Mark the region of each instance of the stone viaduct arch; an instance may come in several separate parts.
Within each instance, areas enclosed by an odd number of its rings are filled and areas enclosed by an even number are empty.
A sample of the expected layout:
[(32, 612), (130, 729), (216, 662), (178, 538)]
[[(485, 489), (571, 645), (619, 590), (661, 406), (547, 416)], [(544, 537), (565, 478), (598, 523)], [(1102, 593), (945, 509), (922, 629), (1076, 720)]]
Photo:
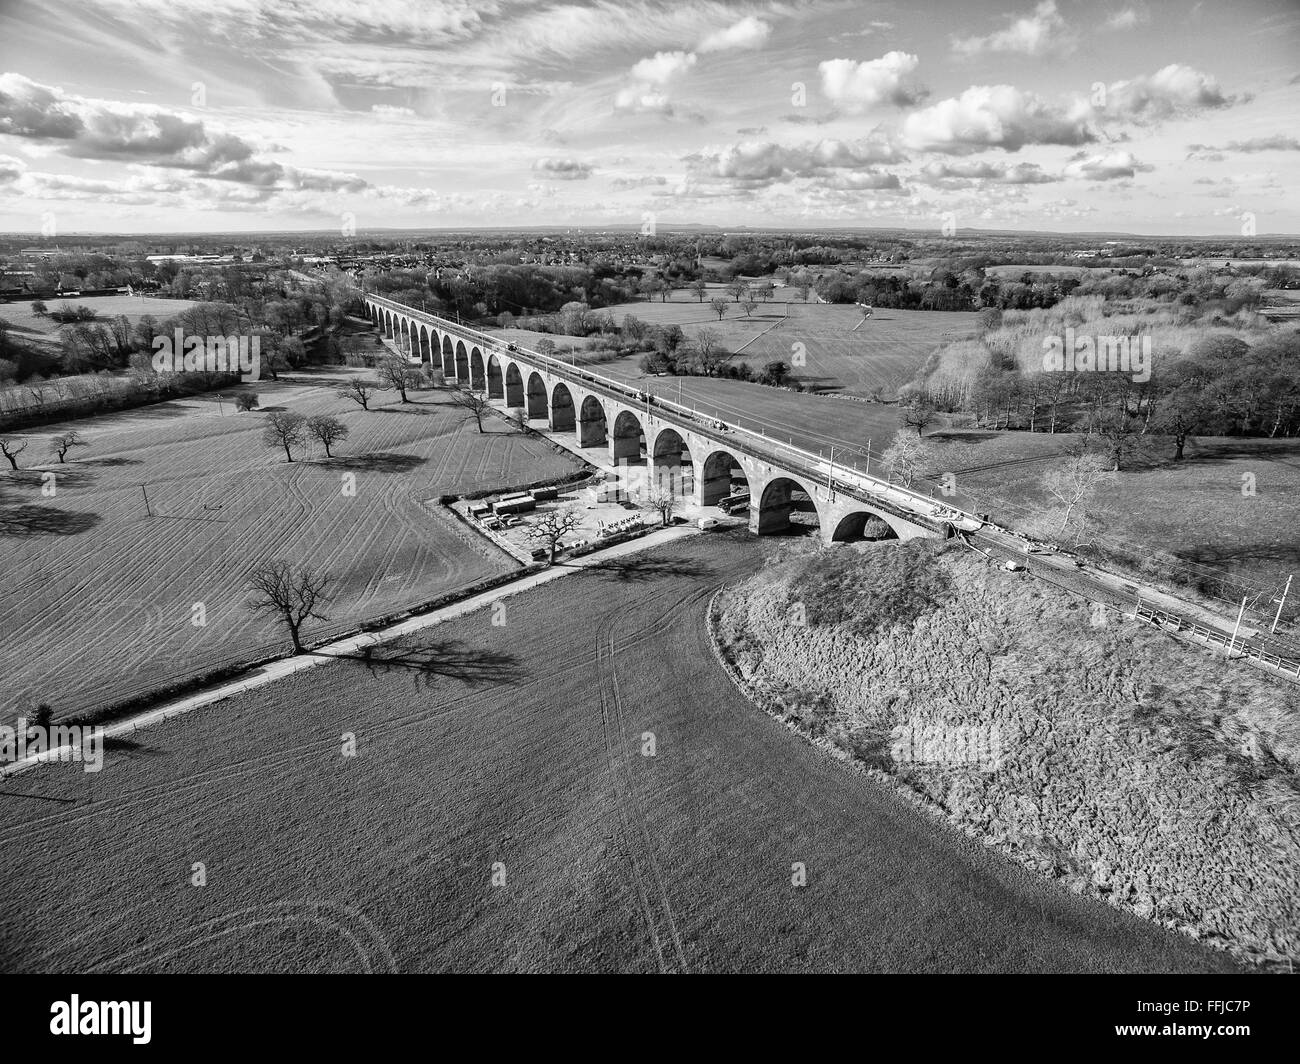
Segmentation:
[(782, 467), (778, 460), (745, 452), (743, 446), (732, 448), (714, 432), (703, 433), (689, 423), (629, 395), (625, 400), (553, 370), (524, 351), (516, 357), (482, 344), (450, 323), (425, 321), (416, 314), (407, 315), (367, 298), (368, 311), (377, 328), (401, 347), (404, 338), (412, 353), (440, 365), (445, 379), (469, 387), (510, 408), (524, 407), (528, 417), (546, 419), (552, 432), (575, 434), (579, 448), (606, 447), (610, 464), (642, 467), (645, 484), (664, 484), (701, 507), (715, 506), (743, 483), (750, 488), (749, 527), (758, 534), (789, 533), (792, 517), (811, 530), (814, 521), (826, 543), (861, 540), (868, 521), (876, 517), (900, 540), (937, 533), (882, 499), (881, 505), (809, 479), (804, 473)]

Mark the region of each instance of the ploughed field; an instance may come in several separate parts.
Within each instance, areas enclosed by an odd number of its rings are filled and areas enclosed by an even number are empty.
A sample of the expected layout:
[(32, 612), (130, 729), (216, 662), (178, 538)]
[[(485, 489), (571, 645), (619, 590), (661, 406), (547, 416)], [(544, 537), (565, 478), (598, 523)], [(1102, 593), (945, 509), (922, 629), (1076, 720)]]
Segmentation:
[[(351, 432), (330, 461), (299, 448), (293, 464), (260, 442), (265, 413), (235, 413), (230, 397), (203, 396), (31, 431), (19, 472), (0, 472), (0, 567), (6, 575), (0, 622), (6, 632), (0, 663), (6, 681), (0, 711), (5, 722), (31, 702), (49, 702), (58, 716), (128, 698), (218, 667), (287, 649), (283, 628), (246, 608), (248, 575), (262, 563), (279, 558), (324, 569), (334, 581), (327, 623), (310, 627), (309, 638), (339, 634), (360, 622), (432, 599), (505, 570), (515, 563), (441, 512), (436, 496), (561, 476), (576, 468), (572, 460), (488, 417), (484, 435), (442, 393), (412, 392), (413, 403), (400, 405), (394, 392), (380, 392), (368, 412), (335, 395), (335, 387), (260, 382), (250, 385), (265, 406), (340, 416)], [(72, 427), (90, 443), (69, 453), (68, 465), (43, 465), (47, 438)], [(54, 497), (42, 495), (42, 470), (56, 473)], [(355, 477), (355, 495), (344, 494), (346, 474)], [(147, 517), (142, 485), (155, 516)]]
[[(794, 971), (1225, 970), (1229, 960), (1114, 909), (1070, 895), (938, 824), (756, 710), (731, 683), (713, 655), (704, 616), (713, 588), (752, 575), (767, 547), (745, 535), (699, 536), (561, 579), (407, 638), (403, 645), (377, 648), (375, 659), (326, 665), (139, 732), (111, 751), (98, 775), (70, 765), (46, 765), (6, 781), (0, 847), (0, 964), (7, 971)], [(344, 735), (355, 735), (357, 757), (343, 757)], [(200, 863), (207, 885), (190, 885)]]

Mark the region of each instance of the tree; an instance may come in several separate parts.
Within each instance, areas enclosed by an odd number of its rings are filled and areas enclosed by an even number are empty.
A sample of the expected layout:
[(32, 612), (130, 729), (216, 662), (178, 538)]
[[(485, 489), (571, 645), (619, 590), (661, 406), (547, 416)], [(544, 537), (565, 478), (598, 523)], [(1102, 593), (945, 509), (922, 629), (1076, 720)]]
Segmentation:
[(359, 378), (353, 378), (344, 389), (337, 392), (338, 396), (354, 401), (363, 409), (368, 410), (368, 402), (379, 386), (376, 382)]
[(263, 443), (267, 448), (283, 447), (288, 462), (293, 463), (292, 447), (301, 445), (305, 442), (304, 415), (289, 411), (275, 411), (269, 414), (262, 436)]
[(329, 415), (315, 415), (308, 418), (305, 423), (305, 428), (308, 434), (323, 445), (327, 458), (332, 458), (331, 445), (346, 439), (349, 434), (349, 429), (339, 418)]
[(51, 440), (49, 447), (50, 453), (57, 455), (58, 459), (61, 464), (65, 463), (65, 457), (68, 451), (75, 447), (83, 447), (88, 445), (78, 432), (74, 430), (54, 436)]
[(759, 383), (777, 386), (781, 386), (785, 384), (789, 376), (789, 366), (782, 360), (775, 360), (765, 363), (758, 378)]
[(918, 437), (922, 436), (925, 427), (934, 422), (936, 415), (935, 407), (929, 402), (916, 397), (900, 410), (900, 420), (903, 426), (916, 428)]
[(1133, 418), (1125, 413), (1104, 415), (1099, 421), (1097, 433), (1106, 443), (1107, 460), (1112, 463), (1112, 471), (1117, 472), (1121, 470), (1124, 459), (1133, 448), (1134, 440), (1138, 427)]
[(380, 362), (377, 371), (381, 382), (386, 383), (399, 392), (401, 403), (409, 403), (407, 392), (408, 388), (414, 386), (416, 378), (416, 368), (402, 356), (390, 355)]
[(250, 392), (241, 392), (234, 397), (233, 403), (237, 411), (242, 412), (249, 412), (258, 407), (259, 403), (258, 394)]
[(689, 288), (696, 294), (698, 302), (702, 303), (707, 290), (707, 284), (703, 277), (690, 282)]
[(1042, 478), (1042, 484), (1045, 491), (1063, 507), (1061, 523), (1056, 533), (1064, 533), (1072, 518), (1080, 521), (1086, 520), (1086, 508), (1094, 497), (1099, 486), (1115, 474), (1106, 468), (1106, 459), (1095, 453), (1085, 452), (1071, 455), (1058, 466), (1047, 471)]
[(911, 436), (904, 429), (900, 429), (889, 447), (883, 452), (881, 464), (890, 478), (898, 480), (903, 487), (909, 487), (931, 455), (930, 445), (918, 437)]
[(459, 407), (475, 418), (479, 433), (483, 433), (483, 417), (492, 407), (487, 397), (468, 390), (457, 385), (452, 389), (451, 398), (453, 404)]
[(536, 348), (537, 352), (549, 358), (554, 356), (555, 349), (555, 343), (548, 338), (544, 338), (536, 343)]
[(736, 278), (727, 284), (726, 289), (733, 298), (733, 302), (739, 302), (741, 298), (748, 290), (748, 284), (740, 278)]
[(295, 653), (302, 653), (304, 649), (300, 639), (300, 630), (303, 623), (312, 618), (323, 621), (327, 619), (320, 609), (327, 600), (328, 577), (308, 567), (296, 569), (283, 560), (266, 564), (255, 571), (250, 580), (250, 588), (254, 594), (247, 604), (252, 611), (280, 617), (288, 629)]
[(0, 452), (9, 462), (12, 470), (18, 470), (17, 456), (27, 449), (28, 441), (9, 438), (0, 438)]
[(728, 305), (725, 300), (719, 298), (715, 298), (710, 301), (710, 306), (717, 315), (720, 322), (728, 310)]
[(543, 513), (536, 518), (527, 529), (525, 534), (530, 542), (535, 542), (548, 550), (548, 564), (553, 564), (560, 544), (564, 536), (577, 530), (581, 524), (581, 517), (578, 511), (570, 509), (553, 509)]
[(758, 306), (757, 302), (750, 297), (747, 297), (741, 305), (744, 310), (747, 317), (751, 316), (753, 311)]
[(735, 353), (725, 349), (722, 345), (719, 335), (712, 330), (701, 329), (695, 338), (695, 346), (701, 370), (705, 376), (715, 376), (723, 364), (732, 358)]
[(48, 316), (48, 308), (46, 304), (43, 300), (38, 299), (31, 302), (31, 311), (38, 317), (44, 317)]
[(673, 515), (679, 505), (679, 497), (671, 490), (667, 488), (659, 488), (652, 492), (649, 498), (649, 503), (660, 515), (662, 524), (666, 526), (671, 524)]

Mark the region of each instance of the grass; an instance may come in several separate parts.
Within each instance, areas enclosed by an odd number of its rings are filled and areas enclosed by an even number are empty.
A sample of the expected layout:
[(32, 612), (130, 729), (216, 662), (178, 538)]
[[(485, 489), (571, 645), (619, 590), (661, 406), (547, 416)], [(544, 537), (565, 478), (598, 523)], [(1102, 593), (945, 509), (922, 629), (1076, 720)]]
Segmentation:
[[(322, 667), (146, 730), (114, 746), (97, 776), (46, 766), (6, 781), (0, 843), (0, 955), (9, 971), (383, 971), (1224, 971), (1228, 960), (1109, 909), (1059, 891), (909, 808), (757, 712), (717, 666), (703, 616), (712, 587), (741, 580), (761, 563), (756, 541), (727, 533), (625, 558), (505, 600), (504, 626), (486, 609), (428, 630), (401, 647), (383, 647), (370, 667), (356, 660)], [(207, 869), (207, 887), (189, 886), (195, 861)], [(807, 867), (807, 886), (791, 886), (792, 863)], [(343, 757), (343, 733), (356, 735), (357, 757)], [(656, 736), (656, 757), (642, 756), (647, 731)]]
[[(1300, 568), (1300, 546), (1295, 533), (1293, 500), (1300, 491), (1300, 440), (1203, 437), (1188, 443), (1183, 462), (1172, 462), (1173, 445), (1166, 437), (1141, 437), (1118, 477), (1100, 488), (1095, 504), (1095, 547), (1141, 560), (1157, 553), (1166, 560), (1163, 566), (1206, 593), (1216, 593), (1236, 605), (1248, 593), (1248, 610), (1271, 623), (1277, 604), (1269, 605), (1290, 573)], [(934, 470), (955, 470), (957, 491), (1006, 525), (1029, 528), (1039, 510), (1051, 504), (1040, 482), (1067, 445), (1077, 441), (1074, 435), (1015, 432), (937, 432)], [(1300, 609), (1288, 609), (1283, 616), (1294, 620)], [(1243, 494), (1243, 485), (1253, 485), (1254, 495)]]
[[(620, 326), (628, 314), (651, 324), (676, 324), (690, 337), (705, 329), (715, 332), (723, 346), (740, 352), (738, 358), (758, 371), (768, 362), (782, 360), (792, 367), (793, 378), (809, 390), (867, 397), (878, 391), (886, 398), (892, 397), (900, 385), (908, 383), (937, 347), (974, 329), (974, 313), (878, 309), (864, 324), (860, 310), (849, 305), (787, 302), (780, 289), (772, 302), (761, 302), (749, 318), (724, 290), (710, 291), (703, 305), (680, 291), (671, 302), (651, 301), (617, 305), (607, 309)], [(600, 371), (626, 380), (640, 377), (640, 354), (605, 364)], [(577, 362), (583, 364), (582, 349), (599, 345), (598, 337), (576, 338), (551, 335), (562, 358), (571, 345), (578, 348)], [(507, 329), (501, 335), (530, 345), (543, 334)], [(729, 312), (720, 322), (708, 306), (708, 298), (725, 297)]]
[[(56, 310), (65, 302), (75, 306), (83, 305), (97, 311), (96, 321), (107, 322), (120, 315), (126, 315), (133, 324), (146, 315), (153, 315), (160, 323), (197, 304), (195, 300), (161, 298), (148, 296), (113, 295), (85, 297), (55, 297), (44, 301), (50, 311)], [(21, 302), (0, 303), (0, 318), (10, 322), (16, 335), (39, 342), (58, 343), (61, 325), (50, 318), (37, 316), (31, 309), (31, 299)]]
[(484, 435), (439, 393), (413, 392), (414, 403), (400, 405), (394, 392), (381, 392), (368, 413), (336, 395), (333, 387), (261, 382), (252, 386), (266, 408), (338, 415), (352, 432), (331, 461), (300, 447), (292, 465), (260, 442), (264, 413), (234, 414), (231, 394), (164, 403), (74, 423), (89, 446), (72, 452), (76, 460), (42, 467), (55, 475), (56, 496), (43, 495), (43, 471), (27, 467), (46, 460), (45, 440), (63, 429), (56, 424), (31, 434), (20, 472), (0, 472), (0, 557), (9, 590), (0, 606), (0, 622), (8, 633), (0, 659), (7, 681), (0, 707), (6, 720), (28, 701), (50, 701), (62, 715), (134, 696), (229, 663), (263, 657), (286, 644), (274, 622), (251, 616), (245, 608), (247, 574), (271, 557), (313, 564), (334, 580), (327, 624), (312, 624), (307, 638), (321, 638), (480, 580), (514, 564), (430, 504), (440, 496), (560, 476), (576, 467), (544, 441), (509, 431), (492, 418)]
[[(1278, 965), (1300, 952), (1300, 926), (1294, 905), (1300, 886), (1300, 699), (1290, 687), (1134, 623), (1097, 613), (1055, 589), (1002, 572), (955, 546), (940, 551), (903, 545), (875, 549), (874, 570), (895, 569), (897, 580), (872, 579), (873, 594), (893, 601), (895, 623), (865, 638), (853, 625), (854, 575), (864, 567), (853, 550), (824, 551), (780, 561), (730, 594), (723, 604), (720, 630), (740, 673), (772, 710), (847, 755), (892, 777), (955, 825), (1065, 886), (1253, 960)], [(929, 552), (956, 589), (950, 600), (919, 611), (903, 559), (917, 549)], [(844, 587), (846, 611), (807, 610), (808, 624), (793, 623), (789, 604), (814, 588)], [(924, 733), (944, 740), (919, 758), (898, 739)], [(960, 755), (971, 735), (985, 737), (988, 756), (978, 764)]]

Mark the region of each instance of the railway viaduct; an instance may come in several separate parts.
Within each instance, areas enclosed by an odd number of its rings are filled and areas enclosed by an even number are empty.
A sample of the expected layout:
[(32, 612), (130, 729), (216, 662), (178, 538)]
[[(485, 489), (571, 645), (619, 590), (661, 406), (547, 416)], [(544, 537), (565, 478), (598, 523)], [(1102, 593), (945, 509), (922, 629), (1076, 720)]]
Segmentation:
[(395, 301), (367, 294), (364, 305), (377, 328), (412, 359), (441, 369), (442, 376), (507, 408), (524, 408), (529, 419), (545, 419), (553, 434), (573, 433), (579, 448), (604, 448), (630, 492), (671, 490), (701, 506), (715, 505), (732, 491), (732, 480), (744, 476), (750, 491), (749, 528), (760, 535), (788, 530), (794, 511), (815, 511), (824, 542), (860, 539), (869, 518), (881, 518), (899, 539), (953, 534), (954, 526), (937, 516), (934, 501), (875, 478), (854, 474), (854, 484), (844, 483), (820, 457), (688, 411), (623, 384)]

